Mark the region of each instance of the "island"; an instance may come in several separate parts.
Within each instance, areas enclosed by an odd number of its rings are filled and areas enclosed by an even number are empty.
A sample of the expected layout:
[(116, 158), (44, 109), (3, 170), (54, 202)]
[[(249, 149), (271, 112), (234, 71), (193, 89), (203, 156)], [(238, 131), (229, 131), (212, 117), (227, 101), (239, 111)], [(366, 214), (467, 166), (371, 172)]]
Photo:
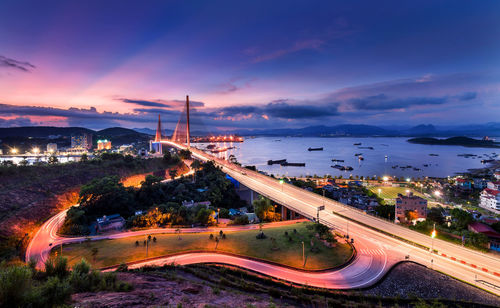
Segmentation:
[(500, 148), (500, 144), (494, 140), (484, 139), (480, 140), (467, 137), (460, 136), (458, 137), (452, 137), (444, 139), (430, 138), (432, 137), (413, 138), (406, 141), (417, 144), (440, 145), (457, 145), (467, 147), (472, 147), (495, 148)]

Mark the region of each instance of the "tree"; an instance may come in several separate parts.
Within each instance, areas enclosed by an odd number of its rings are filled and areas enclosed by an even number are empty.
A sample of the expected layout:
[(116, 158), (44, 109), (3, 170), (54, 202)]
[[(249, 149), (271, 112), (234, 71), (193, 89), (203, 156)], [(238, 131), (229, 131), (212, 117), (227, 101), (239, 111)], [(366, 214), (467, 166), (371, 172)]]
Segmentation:
[(79, 196), (80, 209), (84, 210), (87, 215), (93, 216), (108, 215), (118, 213), (127, 217), (133, 210), (134, 200), (133, 196), (123, 185), (120, 181), (119, 177), (115, 176), (111, 176), (98, 179), (95, 179), (88, 184), (82, 186)]
[(171, 179), (175, 179), (176, 175), (177, 177), (178, 171), (178, 170), (174, 168), (171, 168), (168, 172)]
[(180, 150), (178, 154), (181, 159), (186, 160), (191, 158), (191, 151), (190, 151), (186, 149), (181, 149), (183, 150)]
[(473, 220), (472, 214), (466, 211), (462, 210), (458, 208), (455, 208), (450, 211), (450, 213), (452, 217), (454, 227), (458, 230), (462, 230), (467, 228), (467, 227)]
[(266, 198), (263, 197), (258, 200), (255, 200), (253, 204), (254, 206), (255, 213), (259, 218), (260, 219), (264, 221), (278, 221), (281, 219), (281, 215), (279, 213), (275, 213), (275, 209), (270, 200)]
[(88, 161), (88, 157), (86, 153), (83, 153), (80, 158), (80, 162), (84, 162)]
[(441, 225), (444, 221), (444, 218), (442, 212), (442, 208), (440, 207), (434, 207), (430, 209), (427, 214), (427, 220), (434, 222), (439, 225), (440, 223)]
[(405, 212), (405, 216), (406, 220), (408, 223), (412, 223), (414, 221), (418, 219), (418, 213), (416, 211), (410, 210), (406, 210)]
[(195, 160), (191, 163), (190, 167), (196, 171), (200, 169), (202, 165), (200, 162), (201, 161)]
[(196, 222), (197, 222), (203, 225), (215, 225), (216, 223), (216, 221), (214, 217), (215, 212), (212, 210), (201, 207), (198, 211), (195, 218)]
[(170, 152), (168, 150), (163, 156), (163, 161), (168, 164), (170, 164), (172, 159), (172, 156)]
[(48, 160), (49, 165), (50, 164), (54, 164), (58, 163), (58, 159), (57, 156), (53, 155), (51, 155)]

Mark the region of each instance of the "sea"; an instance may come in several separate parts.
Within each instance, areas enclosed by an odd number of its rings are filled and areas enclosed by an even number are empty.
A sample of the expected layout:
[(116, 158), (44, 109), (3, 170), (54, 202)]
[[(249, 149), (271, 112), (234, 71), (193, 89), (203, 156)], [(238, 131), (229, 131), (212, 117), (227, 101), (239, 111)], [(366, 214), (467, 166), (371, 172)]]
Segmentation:
[[(500, 149), (490, 148), (472, 148), (459, 146), (414, 144), (406, 141), (410, 138), (392, 137), (335, 137), (331, 138), (313, 137), (256, 137), (247, 139), (242, 143), (218, 143), (217, 147), (235, 147), (225, 152), (214, 154), (228, 159), (230, 155), (234, 155), (240, 164), (255, 166), (258, 170), (279, 176), (323, 176), (327, 175), (348, 177), (353, 176), (391, 176), (415, 178), (430, 177), (443, 177), (452, 176), (472, 169), (485, 167), (480, 160), (492, 158), (494, 154), (500, 153)], [(285, 159), (291, 163), (305, 163), (305, 167), (273, 165), (267, 165), (268, 160), (280, 160)], [(337, 164), (352, 167), (353, 171), (341, 171), (330, 166)], [(308, 151), (309, 147), (314, 148), (323, 147), (323, 151)], [(197, 147), (204, 148), (208, 144), (196, 144)], [(360, 154), (365, 159), (361, 161), (355, 154)], [(465, 154), (476, 155), (471, 157), (458, 156)], [(332, 159), (344, 160), (344, 162), (333, 162)]]

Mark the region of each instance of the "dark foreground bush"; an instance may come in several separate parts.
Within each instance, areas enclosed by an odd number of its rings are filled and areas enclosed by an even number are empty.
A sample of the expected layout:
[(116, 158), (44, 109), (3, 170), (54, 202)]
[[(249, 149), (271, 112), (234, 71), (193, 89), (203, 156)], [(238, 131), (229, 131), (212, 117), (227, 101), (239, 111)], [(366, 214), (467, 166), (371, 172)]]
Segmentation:
[(115, 273), (102, 273), (92, 269), (88, 262), (83, 259), (78, 263), (73, 266), (72, 271), (69, 271), (66, 258), (59, 257), (47, 260), (44, 271), (38, 271), (31, 263), (31, 266), (8, 266), (4, 264), (0, 264), (0, 307), (54, 307), (63, 305), (70, 300), (71, 294), (81, 292), (116, 291), (131, 291), (133, 287), (129, 284), (118, 280)]

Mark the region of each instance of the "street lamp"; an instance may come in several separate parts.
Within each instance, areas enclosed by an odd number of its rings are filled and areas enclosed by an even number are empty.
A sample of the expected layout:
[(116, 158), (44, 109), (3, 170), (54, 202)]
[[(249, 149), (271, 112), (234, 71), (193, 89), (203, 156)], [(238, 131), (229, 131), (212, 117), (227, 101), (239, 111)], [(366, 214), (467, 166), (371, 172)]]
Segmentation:
[(282, 193), (283, 191), (284, 180), (282, 179), (280, 179), (279, 181), (280, 185), (281, 183)]
[(410, 182), (412, 180), (410, 178), (406, 178), (406, 182)]
[(379, 197), (380, 196), (381, 190), (379, 187), (378, 192)]
[(12, 148), (11, 151), (12, 154), (15, 154), (19, 151), (15, 148)]
[(217, 211), (217, 224), (219, 224), (219, 218), (220, 208), (218, 208)]
[(435, 190), (434, 195), (439, 198), (441, 196), (441, 192), (440, 191), (436, 191)]
[(387, 182), (388, 181), (388, 177), (386, 176), (384, 176), (383, 179), (384, 182)]
[(39, 152), (39, 148), (38, 147), (34, 147), (32, 150), (34, 154), (38, 154)]
[(431, 253), (433, 253), (433, 249), (434, 239), (436, 237), (437, 233), (435, 228), (435, 224), (434, 222), (433, 231), (431, 233), (432, 242)]

